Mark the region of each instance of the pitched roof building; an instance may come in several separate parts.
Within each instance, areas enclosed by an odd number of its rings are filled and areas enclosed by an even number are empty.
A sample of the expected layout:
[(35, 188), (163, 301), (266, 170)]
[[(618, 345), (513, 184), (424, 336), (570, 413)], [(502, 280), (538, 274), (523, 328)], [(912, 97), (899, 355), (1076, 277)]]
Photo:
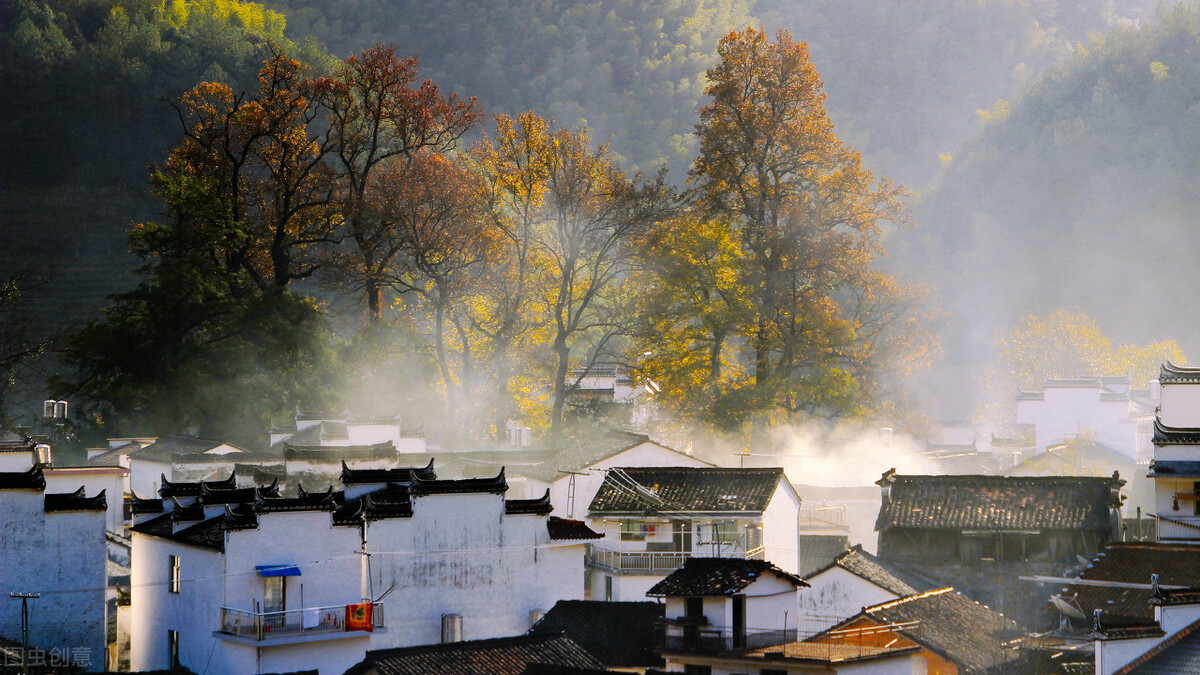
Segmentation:
[(780, 468), (673, 467), (610, 467), (588, 508), (588, 521), (592, 528), (605, 532), (605, 540), (592, 546), (588, 561), (590, 599), (631, 600), (644, 598), (649, 588), (693, 556), (770, 559), (780, 568), (794, 574), (798, 566), (799, 519), (800, 499)]
[(529, 670), (531, 665), (554, 666), (583, 670), (604, 671), (604, 665), (577, 643), (564, 635), (528, 634), (519, 636), (369, 651), (361, 662), (346, 671), (346, 675), (524, 675), (548, 672), (538, 669)]
[(656, 602), (609, 602), (578, 600), (561, 600), (530, 630), (535, 635), (564, 635), (582, 646), (606, 666), (612, 668), (645, 668), (663, 666), (663, 660), (656, 650), (656, 638), (658, 625), (665, 615), (664, 605)]

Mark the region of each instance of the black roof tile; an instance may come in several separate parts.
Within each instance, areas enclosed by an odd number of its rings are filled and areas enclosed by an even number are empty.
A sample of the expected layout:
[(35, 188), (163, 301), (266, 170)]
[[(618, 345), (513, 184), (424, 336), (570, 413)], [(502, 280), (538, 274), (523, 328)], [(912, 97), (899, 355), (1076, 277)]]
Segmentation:
[(576, 642), (609, 667), (634, 668), (662, 666), (664, 661), (656, 652), (656, 623), (665, 616), (665, 605), (655, 602), (613, 602), (578, 600), (559, 600), (529, 632), (533, 634), (562, 634)]
[(426, 467), (407, 468), (373, 469), (350, 469), (343, 460), (341, 479), (343, 485), (364, 484), (411, 483), (419, 479), (435, 480), (434, 462), (432, 457)]
[(597, 670), (603, 670), (604, 665), (577, 643), (562, 635), (542, 635), (527, 634), (519, 636), (368, 651), (364, 660), (347, 671), (347, 675), (360, 675), (373, 672), (379, 675), (512, 675), (522, 675), (529, 664), (534, 663)]
[[(1146, 542), (1115, 542), (1108, 545), (1080, 575), (1080, 579), (1141, 584), (1151, 584), (1152, 575), (1157, 575), (1159, 584), (1187, 588), (1200, 586), (1200, 546)], [(1106, 627), (1150, 625), (1154, 621), (1153, 594), (1150, 588), (1123, 588), (1087, 585), (1067, 584), (1057, 592), (1077, 605), (1089, 620), (1095, 609), (1102, 609), (1101, 622)]]
[(1019, 635), (1020, 631), (1014, 622), (985, 606), (969, 599), (949, 587), (903, 598), (864, 609), (863, 614), (881, 623), (897, 625), (896, 632), (959, 666), (961, 672), (982, 673), (1016, 662), (1021, 658), (1017, 651), (1002, 644)]
[(413, 506), (409, 487), (403, 484), (389, 483), (385, 487), (346, 501), (333, 512), (333, 524), (346, 526), (357, 525), (363, 522), (391, 518), (408, 518), (413, 516)]
[(647, 596), (660, 597), (728, 596), (743, 590), (765, 573), (772, 573), (798, 587), (808, 587), (806, 582), (766, 561), (750, 559), (726, 558), (705, 558), (693, 557), (685, 560), (684, 565), (657, 583), (647, 592)]
[(679, 511), (741, 513), (762, 513), (784, 478), (783, 468), (667, 467), (630, 467), (610, 469), (589, 507), (591, 513), (668, 513)]
[(1156, 446), (1179, 445), (1191, 445), (1200, 444), (1200, 428), (1173, 427), (1165, 425), (1156, 414), (1154, 425), (1154, 431), (1152, 439), (1152, 443)]
[(506, 515), (528, 514), (543, 515), (547, 515), (552, 512), (553, 507), (550, 501), (550, 491), (548, 488), (543, 497), (534, 499), (520, 500), (505, 500), (505, 511)]
[(547, 521), (547, 528), (550, 539), (555, 541), (568, 540), (587, 540), (603, 538), (604, 534), (594, 531), (583, 521), (552, 516)]
[(199, 497), (204, 491), (204, 487), (213, 490), (231, 490), (236, 488), (236, 471), (232, 471), (227, 479), (198, 482), (173, 482), (168, 480), (164, 474), (160, 475), (161, 485), (159, 492), (163, 498), (176, 497)]
[(1080, 529), (1104, 530), (1110, 528), (1110, 510), (1119, 504), (1118, 489), (1125, 483), (1115, 474), (1111, 477), (1060, 477), (1056, 476), (1014, 477), (981, 475), (905, 476), (887, 472), (878, 483), (886, 491), (876, 524), (876, 530), (880, 531), (890, 528), (1006, 530)]
[(1200, 382), (1200, 367), (1177, 365), (1169, 361), (1161, 365), (1159, 379), (1160, 383), (1191, 383)]
[(411, 483), (411, 489), (414, 496), (441, 494), (487, 493), (504, 495), (508, 489), (504, 468), (501, 468), (498, 474), (493, 477), (439, 480), (435, 479), (424, 479), (419, 476)]
[(394, 458), (398, 456), (394, 443), (390, 441), (368, 445), (340, 446), (326, 446), (294, 445), (285, 441), (283, 445), (283, 455), (286, 460), (299, 460), (334, 461), (350, 459), (377, 459)]
[(26, 471), (20, 472), (0, 472), (0, 489), (45, 490), (46, 484), (42, 468), (39, 464)]
[(132, 450), (128, 453), (132, 458), (160, 462), (170, 462), (174, 455), (188, 455), (201, 454), (223, 445), (229, 445), (235, 447), (222, 441), (185, 436), (167, 435), (158, 438), (148, 445)]
[(164, 512), (164, 499), (144, 499), (139, 497), (131, 492), (130, 496), (131, 512), (135, 514), (160, 513)]
[(839, 567), (892, 593), (897, 596), (906, 596), (933, 589), (928, 582), (915, 579), (910, 575), (893, 567), (886, 562), (866, 552), (861, 545), (857, 544), (839, 555), (828, 565), (816, 571), (806, 575), (810, 579), (834, 567)]
[(1158, 477), (1176, 477), (1181, 478), (1196, 477), (1200, 477), (1200, 461), (1153, 460), (1151, 463), (1150, 472), (1147, 476), (1151, 478)]
[(47, 493), (44, 497), (44, 512), (92, 511), (103, 511), (107, 510), (106, 490), (102, 490), (96, 495), (90, 498), (85, 496), (85, 488), (81, 487), (73, 493)]

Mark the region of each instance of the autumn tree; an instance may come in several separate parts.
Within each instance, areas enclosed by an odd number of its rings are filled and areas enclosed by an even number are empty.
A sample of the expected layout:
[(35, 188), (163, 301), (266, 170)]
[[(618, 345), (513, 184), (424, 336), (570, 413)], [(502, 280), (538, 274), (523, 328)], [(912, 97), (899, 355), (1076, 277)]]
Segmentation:
[[(498, 236), (485, 216), (480, 176), (462, 159), (452, 159), (426, 149), (411, 156), (408, 161), (383, 164), (365, 197), (363, 220), (379, 223), (386, 248), (398, 253), (387, 268), (381, 270), (380, 281), (403, 297), (416, 299), (412, 304), (431, 315), (434, 353), (447, 400), (447, 419), (460, 421), (463, 427), (470, 427), (476, 410), (467, 408), (477, 382), (475, 344), (469, 313), (461, 306), (476, 293), (486, 266), (494, 261), (498, 250)], [(447, 324), (453, 326), (453, 349), (448, 345)]]
[(384, 164), (410, 160), (417, 151), (445, 152), (451, 149), (476, 122), (480, 112), (473, 98), (464, 100), (453, 94), (442, 94), (430, 79), (417, 85), (417, 58), (398, 58), (393, 47), (376, 46), (346, 60), (337, 73), (315, 81), (315, 95), (326, 117), (328, 143), (341, 187), (341, 207), (348, 235), (355, 245), (340, 264), (343, 278), (364, 291), (369, 319), (374, 322), (382, 321), (382, 295), (389, 269), (399, 252), (394, 245), (399, 240), (388, 230), (389, 224), (371, 217), (366, 202), (374, 178)]
[(863, 408), (877, 334), (865, 331), (881, 308), (870, 302), (887, 278), (872, 270), (872, 264), (883, 251), (879, 238), (882, 222), (903, 220), (902, 191), (887, 181), (877, 184), (857, 154), (838, 140), (825, 110), (821, 81), (803, 45), (782, 31), (772, 43), (763, 32), (751, 28), (728, 35), (718, 45), (719, 63), (708, 74), (710, 103), (701, 109), (698, 131), (700, 152), (689, 175), (698, 193), (702, 217), (726, 222), (737, 249), (728, 249), (731, 274), (750, 289), (737, 323), (737, 339), (748, 347), (748, 380), (726, 387), (710, 413), (724, 423), (736, 425), (758, 411), (791, 419), (821, 412), (856, 412)]
[(289, 289), (291, 282), (311, 276), (319, 264), (322, 246), (333, 240), (340, 218), (332, 200), (333, 185), (320, 140), (310, 129), (314, 113), (302, 65), (278, 51), (262, 64), (257, 92), (238, 96), (227, 85), (203, 82), (184, 95), (177, 106), (184, 135), (164, 166), (151, 177), (155, 192), (167, 208), (167, 221), (135, 224), (130, 231), (131, 249), (145, 261), (141, 285), (115, 297), (101, 320), (93, 321), (66, 344), (66, 360), (78, 370), (69, 390), (88, 400), (85, 412), (99, 428), (127, 433), (135, 422), (161, 432), (198, 431), (253, 445), (271, 416), (307, 396), (320, 396), (329, 337), (324, 319), (312, 300)]

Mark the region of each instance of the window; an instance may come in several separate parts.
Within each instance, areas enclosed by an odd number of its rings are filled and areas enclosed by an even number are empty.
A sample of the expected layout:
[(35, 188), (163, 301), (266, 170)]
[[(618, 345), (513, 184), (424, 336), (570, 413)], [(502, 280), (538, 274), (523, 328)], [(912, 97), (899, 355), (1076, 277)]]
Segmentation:
[(710, 666), (689, 664), (684, 666), (684, 671), (685, 675), (712, 675), (712, 669)]
[(179, 657), (179, 636), (178, 631), (168, 630), (168, 664), (171, 669), (179, 668), (181, 665)]
[(760, 669), (760, 675), (788, 675), (787, 671), (784, 669)]
[(738, 523), (734, 520), (713, 521), (713, 541), (720, 543), (735, 543), (739, 541)]
[(649, 528), (645, 522), (640, 520), (626, 519), (621, 519), (621, 541), (645, 541)]
[(181, 577), (181, 573), (180, 560), (179, 556), (173, 555), (169, 555), (169, 592), (177, 594), (180, 593)]

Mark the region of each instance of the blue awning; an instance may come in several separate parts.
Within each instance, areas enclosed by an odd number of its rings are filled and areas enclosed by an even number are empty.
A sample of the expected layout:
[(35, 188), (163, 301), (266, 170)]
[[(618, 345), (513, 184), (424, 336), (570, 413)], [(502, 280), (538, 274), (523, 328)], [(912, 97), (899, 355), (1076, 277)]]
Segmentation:
[(297, 566), (293, 565), (257, 565), (256, 570), (261, 577), (274, 577), (301, 576), (301, 571)]

